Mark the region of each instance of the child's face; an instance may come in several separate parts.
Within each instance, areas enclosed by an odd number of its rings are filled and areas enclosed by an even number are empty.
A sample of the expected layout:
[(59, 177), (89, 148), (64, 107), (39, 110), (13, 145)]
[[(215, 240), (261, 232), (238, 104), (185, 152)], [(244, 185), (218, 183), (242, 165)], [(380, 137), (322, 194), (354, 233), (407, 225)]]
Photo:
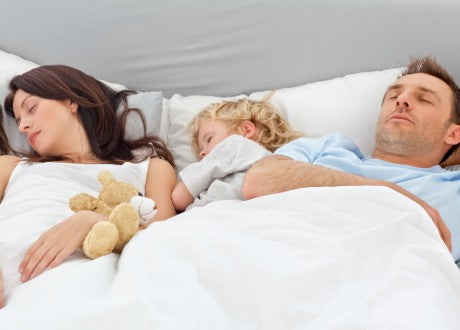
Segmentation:
[(223, 122), (219, 120), (203, 119), (200, 123), (199, 127), (198, 138), (199, 155), (200, 160), (204, 158), (213, 148), (217, 144), (223, 140), (227, 137), (238, 132), (229, 129), (227, 125)]

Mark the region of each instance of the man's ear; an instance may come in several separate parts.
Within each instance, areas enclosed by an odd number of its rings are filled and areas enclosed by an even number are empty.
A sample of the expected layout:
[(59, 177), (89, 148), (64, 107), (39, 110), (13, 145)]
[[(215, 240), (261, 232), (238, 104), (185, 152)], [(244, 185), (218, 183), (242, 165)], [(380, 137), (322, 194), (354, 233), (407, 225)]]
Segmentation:
[(245, 138), (252, 139), (255, 137), (256, 132), (256, 128), (254, 124), (249, 120), (245, 120), (242, 124), (241, 126), (242, 134)]
[(448, 129), (447, 132), (445, 139), (445, 142), (450, 145), (455, 145), (460, 143), (460, 125), (456, 124), (451, 124)]

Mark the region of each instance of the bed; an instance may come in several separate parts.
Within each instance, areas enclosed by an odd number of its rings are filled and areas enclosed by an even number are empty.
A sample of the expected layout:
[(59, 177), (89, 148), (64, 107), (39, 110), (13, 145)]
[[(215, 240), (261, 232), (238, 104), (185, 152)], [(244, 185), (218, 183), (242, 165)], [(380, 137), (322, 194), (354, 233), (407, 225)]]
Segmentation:
[[(416, 203), (384, 187), (327, 187), (300, 189), (246, 201), (220, 201), (182, 213), (165, 222), (156, 223), (135, 236), (120, 255), (112, 254), (90, 261), (77, 252), (63, 264), (22, 285), (16, 269), (26, 249), (47, 223), (7, 221), (24, 210), (0, 206), (0, 267), (4, 275), (7, 306), (0, 311), (0, 329), (395, 329), (458, 329), (460, 325), (460, 272), (427, 214)], [(374, 127), (385, 88), (395, 79), (410, 56), (433, 55), (460, 81), (459, 44), (455, 42), (459, 24), (460, 4), (454, 1), (319, 1), (189, 1), (107, 0), (70, 2), (54, 0), (35, 2), (19, 0), (3, 4), (0, 25), (0, 100), (7, 94), (6, 83), (13, 76), (41, 64), (65, 64), (75, 66), (121, 89), (122, 85), (140, 92), (128, 101), (142, 110), (149, 123), (148, 130), (165, 138), (180, 170), (194, 160), (185, 124), (206, 104), (229, 98), (247, 97), (257, 99), (276, 88), (272, 101), (296, 128), (311, 137), (339, 130), (354, 139), (366, 155), (373, 149)], [(27, 149), (24, 139), (16, 133), (14, 121), (4, 116), (4, 126), (15, 149)], [(62, 214), (34, 205), (52, 221), (58, 221)], [(132, 118), (129, 133), (137, 135), (138, 123)], [(20, 206), (32, 212), (34, 206)]]

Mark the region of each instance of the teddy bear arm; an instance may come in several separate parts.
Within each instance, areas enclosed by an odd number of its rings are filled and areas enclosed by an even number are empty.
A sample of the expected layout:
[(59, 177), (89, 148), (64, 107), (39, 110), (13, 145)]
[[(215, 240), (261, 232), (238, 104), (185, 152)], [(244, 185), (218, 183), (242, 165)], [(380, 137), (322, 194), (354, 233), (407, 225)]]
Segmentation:
[(98, 199), (85, 193), (81, 193), (69, 199), (69, 205), (73, 212), (77, 212), (83, 210), (88, 210), (96, 212), (101, 214), (110, 215), (111, 210), (105, 203)]

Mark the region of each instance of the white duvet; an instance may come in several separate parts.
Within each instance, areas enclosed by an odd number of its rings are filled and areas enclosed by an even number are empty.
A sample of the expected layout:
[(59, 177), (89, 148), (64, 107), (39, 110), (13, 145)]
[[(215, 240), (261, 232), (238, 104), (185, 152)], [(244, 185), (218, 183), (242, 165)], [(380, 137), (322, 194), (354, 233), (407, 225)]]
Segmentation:
[[(16, 269), (29, 242), (47, 225), (45, 215), (31, 219), (30, 215), (21, 223), (0, 219), (0, 266), (3, 270), (8, 304), (0, 312), (0, 329), (278, 329), (460, 329), (460, 273), (430, 219), (418, 205), (391, 190), (381, 187), (339, 187), (302, 189), (243, 202), (225, 201), (194, 209), (164, 222), (154, 224), (134, 237), (120, 256), (113, 254), (94, 260), (87, 260), (78, 253), (61, 265), (24, 284), (20, 283)], [(22, 205), (27, 210), (33, 206)]]

